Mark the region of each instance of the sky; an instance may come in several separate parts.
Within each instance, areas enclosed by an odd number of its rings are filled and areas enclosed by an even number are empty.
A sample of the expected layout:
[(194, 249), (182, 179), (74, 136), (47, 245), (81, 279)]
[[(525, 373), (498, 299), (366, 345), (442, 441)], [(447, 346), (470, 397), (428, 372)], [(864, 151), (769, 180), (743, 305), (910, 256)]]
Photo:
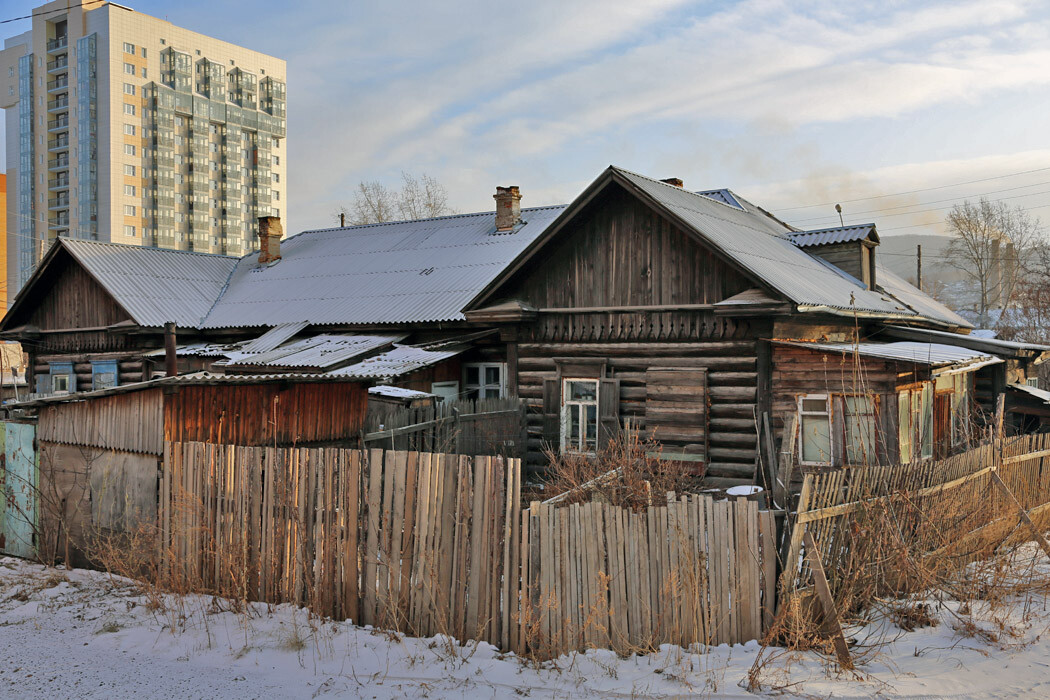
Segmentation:
[[(284, 59), (288, 65), (288, 232), (332, 225), (338, 207), (351, 204), (356, 183), (372, 179), (396, 186), (403, 172), (431, 175), (446, 186), (452, 207), (461, 212), (492, 210), (496, 185), (520, 185), (523, 207), (570, 202), (610, 163), (657, 178), (679, 177), (689, 189), (729, 188), (802, 229), (838, 225), (834, 204), (842, 203), (845, 224), (875, 221), (881, 234), (944, 233), (943, 218), (953, 203), (983, 195), (1022, 207), (1050, 222), (1050, 3), (1019, 0), (919, 2), (608, 0), (531, 0), (527, 2), (250, 0), (128, 0), (132, 9)], [(36, 2), (2, 0), (0, 19), (28, 14)], [(3, 36), (28, 30), (28, 20), (0, 25)]]

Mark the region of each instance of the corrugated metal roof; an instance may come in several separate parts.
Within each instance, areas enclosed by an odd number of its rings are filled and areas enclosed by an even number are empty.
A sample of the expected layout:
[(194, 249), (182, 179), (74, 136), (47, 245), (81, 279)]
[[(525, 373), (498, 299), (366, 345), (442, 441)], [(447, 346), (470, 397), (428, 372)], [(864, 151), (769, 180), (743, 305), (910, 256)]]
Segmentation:
[(876, 243), (878, 239), (874, 224), (855, 225), (815, 230), (795, 232), (789, 235), (795, 244), (802, 247), (861, 241), (873, 236)]
[(914, 342), (905, 341), (886, 343), (863, 342), (858, 344), (848, 343), (814, 343), (808, 342), (774, 341), (779, 344), (844, 354), (851, 354), (855, 352), (863, 356), (902, 361), (938, 367), (946, 365), (961, 366), (977, 363), (1002, 362), (1000, 358), (971, 349), (945, 344)]
[[(241, 343), (218, 343), (198, 342), (176, 346), (176, 356), (183, 356), (212, 357), (228, 357), (231, 353), (240, 350)], [(150, 357), (163, 357), (167, 352), (163, 349), (159, 349), (147, 353), (143, 356)]]
[(676, 215), (705, 239), (766, 283), (799, 305), (840, 310), (868, 312), (889, 316), (914, 317), (914, 312), (886, 295), (866, 289), (859, 281), (831, 265), (808, 254), (793, 243), (790, 229), (755, 207), (738, 209), (707, 197), (618, 168), (614, 170)]
[(269, 351), (260, 353), (235, 352), (230, 354), (230, 361), (226, 364), (227, 368), (239, 367), (312, 368), (323, 370), (345, 364), (357, 357), (374, 351), (403, 339), (405, 335), (337, 335), (324, 334), (298, 340)]
[(307, 327), (308, 323), (303, 320), (298, 322), (279, 324), (257, 338), (244, 344), (239, 350), (249, 353), (256, 353), (267, 352), (274, 349)]
[(411, 346), (397, 346), (393, 349), (349, 366), (328, 372), (333, 376), (384, 379), (400, 376), (429, 366), (451, 358), (468, 349), (468, 345), (448, 346), (439, 349), (429, 349)]
[[(923, 316), (964, 328), (973, 328), (971, 324), (958, 314), (912, 285), (908, 282), (882, 265), (876, 263), (876, 286), (880, 288), (885, 292)], [(876, 250), (876, 261), (879, 256)]]
[(410, 389), (406, 388), (386, 385), (372, 386), (368, 389), (368, 393), (371, 395), (402, 399), (420, 399), (424, 398), (435, 397), (435, 394)]
[(308, 231), (282, 241), (282, 259), (275, 265), (259, 266), (255, 254), (242, 258), (231, 276), (226, 290), (202, 323), (204, 328), (246, 327), (305, 321), (315, 324), (400, 323), (463, 320), (461, 310), (564, 210), (563, 206), (522, 209), (523, 224), (512, 233), (496, 235), (494, 213), (469, 214), (422, 220)]
[(196, 327), (212, 307), (239, 259), (226, 256), (63, 238), (62, 245), (96, 278), (140, 326), (160, 327), (170, 320), (183, 327)]
[(1014, 383), (1008, 385), (1008, 388), (1026, 393), (1046, 403), (1050, 404), (1050, 391), (1043, 390), (1023, 384)]

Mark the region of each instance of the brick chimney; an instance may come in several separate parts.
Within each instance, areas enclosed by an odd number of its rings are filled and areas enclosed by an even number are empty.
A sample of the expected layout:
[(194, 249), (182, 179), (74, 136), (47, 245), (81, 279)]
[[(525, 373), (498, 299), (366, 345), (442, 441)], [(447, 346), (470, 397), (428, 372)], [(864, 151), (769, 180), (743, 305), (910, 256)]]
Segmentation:
[(679, 178), (667, 178), (661, 180), (661, 182), (675, 186), (680, 188), (684, 188), (684, 182)]
[(258, 217), (259, 225), (260, 252), (258, 260), (259, 264), (267, 264), (281, 259), (280, 244), (283, 233), (280, 217), (271, 216)]
[(518, 186), (510, 186), (508, 187), (497, 187), (494, 197), (496, 201), (496, 225), (497, 231), (505, 232), (510, 231), (521, 222), (521, 210), (520, 203), (521, 197)]

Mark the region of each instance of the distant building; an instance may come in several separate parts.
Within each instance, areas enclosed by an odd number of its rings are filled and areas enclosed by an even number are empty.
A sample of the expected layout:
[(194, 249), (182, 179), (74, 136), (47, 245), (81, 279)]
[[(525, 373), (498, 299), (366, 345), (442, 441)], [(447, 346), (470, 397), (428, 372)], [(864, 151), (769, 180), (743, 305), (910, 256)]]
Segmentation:
[[(0, 270), (7, 270), (7, 253), (9, 245), (8, 229), (7, 224), (7, 215), (0, 216)], [(5, 173), (0, 173), (0, 211), (7, 212), (7, 177)], [(13, 298), (14, 293), (8, 294), (8, 285), (0, 281), (0, 308), (6, 311), (8, 298)]]
[(6, 221), (16, 244), (7, 262), (8, 289), (12, 294), (25, 283), (52, 241), (59, 236), (192, 251), (241, 255), (257, 246), (257, 217), (285, 210), (285, 61), (190, 31), (110, 2), (87, 9), (78, 4), (58, 0), (33, 9), (32, 30), (7, 40), (0, 54), (0, 107), (6, 108), (7, 168), (13, 186)]

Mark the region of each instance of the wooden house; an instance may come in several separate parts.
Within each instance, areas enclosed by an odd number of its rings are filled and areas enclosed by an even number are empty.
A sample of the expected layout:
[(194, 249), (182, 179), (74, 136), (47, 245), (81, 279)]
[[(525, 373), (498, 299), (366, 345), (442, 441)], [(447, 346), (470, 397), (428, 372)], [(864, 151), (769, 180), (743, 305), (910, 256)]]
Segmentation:
[[(923, 457), (961, 442), (971, 428), (940, 423), (1003, 390), (1006, 362), (989, 350), (966, 348), (969, 323), (878, 264), (875, 225), (799, 232), (729, 190), (690, 192), (673, 181), (657, 181), (610, 166), (508, 267), (466, 306), (465, 317), (478, 324), (497, 327), (507, 344), (508, 386), (532, 406), (530, 457), (537, 462), (543, 443), (562, 450), (593, 451), (618, 427), (629, 423), (657, 437), (670, 459), (700, 459), (716, 484), (748, 482), (755, 477), (763, 415), (778, 438), (786, 425), (800, 426), (787, 439), (806, 465), (885, 462)], [(1012, 381), (1022, 381), (1028, 366), (1050, 348), (1029, 346), (1024, 361), (1012, 360)], [(899, 341), (905, 333), (927, 333), (923, 340)]]

